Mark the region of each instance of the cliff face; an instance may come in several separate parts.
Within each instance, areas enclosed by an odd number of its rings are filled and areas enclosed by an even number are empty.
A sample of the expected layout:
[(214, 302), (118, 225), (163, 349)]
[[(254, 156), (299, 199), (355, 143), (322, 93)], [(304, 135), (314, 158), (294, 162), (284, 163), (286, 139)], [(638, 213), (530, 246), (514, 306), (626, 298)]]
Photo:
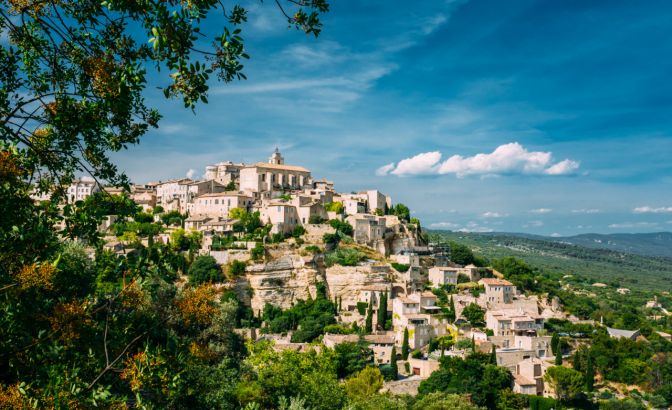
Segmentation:
[(356, 305), (357, 301), (361, 301), (360, 293), (367, 288), (386, 288), (390, 291), (392, 271), (389, 266), (385, 265), (375, 265), (345, 266), (335, 265), (326, 269), (325, 277), (329, 294), (332, 299), (338, 297), (342, 299), (342, 303), (344, 308), (349, 305)]
[(291, 307), (294, 302), (299, 299), (305, 300), (316, 295), (316, 282), (323, 280), (323, 276), (318, 268), (312, 257), (303, 257), (294, 253), (289, 253), (270, 262), (248, 266), (245, 277), (240, 279), (237, 285), (238, 292), (244, 301), (250, 305), (255, 312), (263, 311), (263, 306), (267, 303), (286, 309)]

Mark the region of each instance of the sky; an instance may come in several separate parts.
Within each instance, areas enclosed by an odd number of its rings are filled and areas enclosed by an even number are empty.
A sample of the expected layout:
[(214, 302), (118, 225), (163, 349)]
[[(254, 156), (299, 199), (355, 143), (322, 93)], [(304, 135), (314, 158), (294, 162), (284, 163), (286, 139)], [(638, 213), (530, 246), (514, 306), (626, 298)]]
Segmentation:
[[(277, 145), (288, 163), (308, 167), (316, 178), (332, 179), (340, 192), (378, 189), (410, 207), (425, 227), (479, 232), (500, 231), (560, 236), (588, 233), (658, 232), (672, 230), (672, 81), (672, 3), (665, 1), (419, 1), (340, 0), (333, 3), (318, 39), (289, 28), (272, 2), (248, 2), (249, 19), (242, 32), (251, 59), (245, 63), (246, 82), (211, 84), (209, 103), (191, 112), (174, 100), (164, 100), (156, 87), (168, 82), (154, 77), (146, 98), (165, 115), (158, 130), (151, 131), (138, 145), (113, 157), (135, 182), (202, 176), (206, 165), (226, 160), (249, 163), (266, 160)], [(205, 25), (213, 29), (217, 20)]]

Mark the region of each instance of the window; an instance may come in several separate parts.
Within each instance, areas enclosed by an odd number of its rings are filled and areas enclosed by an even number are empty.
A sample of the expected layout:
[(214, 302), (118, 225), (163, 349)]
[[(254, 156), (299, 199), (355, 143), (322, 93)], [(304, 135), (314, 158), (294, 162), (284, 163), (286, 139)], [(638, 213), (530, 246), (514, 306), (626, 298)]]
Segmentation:
[(219, 200), (217, 199), (215, 199), (215, 204), (218, 205), (219, 204)]

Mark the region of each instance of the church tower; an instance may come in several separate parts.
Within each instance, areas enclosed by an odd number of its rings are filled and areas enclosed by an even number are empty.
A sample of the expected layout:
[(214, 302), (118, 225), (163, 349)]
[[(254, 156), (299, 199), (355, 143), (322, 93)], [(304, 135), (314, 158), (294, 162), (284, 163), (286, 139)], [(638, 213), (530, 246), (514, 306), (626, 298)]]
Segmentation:
[(275, 150), (269, 159), (269, 163), (272, 164), (280, 165), (284, 164), (284, 159), (279, 151), (279, 150), (276, 146)]

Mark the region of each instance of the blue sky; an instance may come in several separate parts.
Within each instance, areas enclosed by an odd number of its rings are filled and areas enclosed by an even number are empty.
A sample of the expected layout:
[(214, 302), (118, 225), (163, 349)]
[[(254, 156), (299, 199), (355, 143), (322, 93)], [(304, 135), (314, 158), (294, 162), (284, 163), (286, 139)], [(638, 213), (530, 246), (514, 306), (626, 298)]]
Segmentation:
[(672, 230), (672, 86), (672, 4), (664, 1), (467, 1), (342, 1), (333, 3), (322, 34), (317, 40), (289, 28), (271, 2), (250, 2), (249, 22), (242, 29), (251, 58), (246, 65), (248, 80), (233, 84), (213, 83), (208, 105), (199, 106), (195, 114), (184, 110), (178, 101), (166, 101), (151, 89), (147, 99), (165, 114), (159, 129), (146, 136), (140, 145), (114, 157), (136, 182), (201, 174), (206, 165), (224, 160), (251, 162), (265, 160), (277, 145), (289, 163), (307, 166), (316, 177), (332, 179), (341, 191), (377, 188), (409, 206), (426, 226), (456, 230), (526, 232), (549, 235), (586, 233), (647, 232)]

